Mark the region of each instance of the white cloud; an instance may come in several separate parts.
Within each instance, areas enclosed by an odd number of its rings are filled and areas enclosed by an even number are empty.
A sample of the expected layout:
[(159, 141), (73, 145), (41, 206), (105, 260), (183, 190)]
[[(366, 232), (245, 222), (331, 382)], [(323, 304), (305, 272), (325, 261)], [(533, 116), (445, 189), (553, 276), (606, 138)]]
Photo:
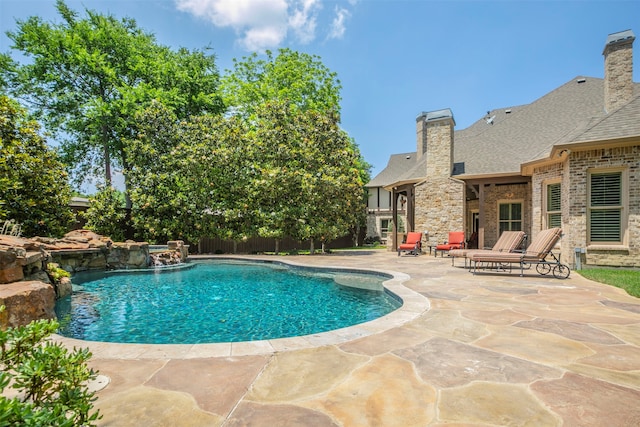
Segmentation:
[(346, 19), (350, 18), (350, 12), (346, 9), (340, 7), (336, 7), (335, 12), (336, 14), (334, 18), (329, 32), (328, 39), (338, 39), (342, 38), (346, 30), (345, 23)]
[(300, 43), (305, 44), (309, 43), (315, 39), (315, 35), (317, 24), (317, 15), (322, 6), (319, 0), (302, 0), (295, 4), (291, 5), (292, 12), (290, 13), (289, 22), (289, 26), (293, 31)]
[(178, 10), (190, 13), (196, 16), (207, 20), (219, 27), (232, 27), (239, 36), (239, 43), (251, 51), (259, 51), (277, 46), (285, 39), (287, 32), (287, 0), (175, 0)]
[[(206, 20), (219, 27), (228, 27), (233, 29), (238, 36), (238, 42), (246, 49), (250, 51), (261, 51), (279, 46), (289, 37), (302, 44), (307, 44), (315, 40), (319, 25), (318, 20), (325, 0), (174, 0), (178, 10), (185, 12)], [(351, 15), (347, 9), (336, 7), (336, 15), (331, 26), (328, 30), (329, 34), (328, 38), (340, 38), (345, 32), (345, 20)], [(348, 4), (354, 6), (357, 0), (348, 0)]]
[(286, 29), (279, 26), (270, 26), (267, 25), (263, 26), (256, 26), (248, 28), (244, 32), (244, 36), (240, 39), (240, 43), (249, 51), (258, 51), (260, 52), (270, 48), (278, 46), (286, 36)]

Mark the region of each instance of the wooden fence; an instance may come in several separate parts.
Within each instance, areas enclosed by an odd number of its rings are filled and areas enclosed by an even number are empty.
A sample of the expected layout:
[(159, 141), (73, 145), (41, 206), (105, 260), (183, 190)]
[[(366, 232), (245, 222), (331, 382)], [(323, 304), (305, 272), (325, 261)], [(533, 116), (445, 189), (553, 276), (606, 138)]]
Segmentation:
[[(190, 244), (190, 252), (202, 254), (229, 253), (251, 253), (274, 252), (276, 244), (274, 238), (268, 238), (254, 237), (241, 242), (236, 242), (215, 238), (204, 238), (195, 244)], [(280, 240), (279, 245), (279, 252), (288, 252), (296, 250), (310, 250), (310, 241), (306, 241), (300, 242), (288, 237)], [(352, 235), (348, 235), (327, 243), (325, 249), (332, 249), (345, 248), (354, 246)], [(317, 251), (321, 250), (321, 241), (314, 241), (314, 247)], [(362, 245), (362, 238), (359, 238), (359, 244)]]

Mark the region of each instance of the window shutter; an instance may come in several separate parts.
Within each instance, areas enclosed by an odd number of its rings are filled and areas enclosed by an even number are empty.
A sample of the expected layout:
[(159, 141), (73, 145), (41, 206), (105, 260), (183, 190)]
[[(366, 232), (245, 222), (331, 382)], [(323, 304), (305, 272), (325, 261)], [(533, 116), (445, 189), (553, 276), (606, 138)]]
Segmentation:
[(590, 202), (591, 206), (590, 215), (590, 240), (594, 242), (616, 242), (621, 241), (622, 217), (622, 174), (619, 172), (611, 173), (595, 174), (591, 175), (591, 181)]
[(561, 211), (561, 183), (553, 184), (548, 185), (547, 190), (547, 211)]
[(554, 184), (549, 184), (547, 187), (547, 228), (562, 227), (561, 206), (561, 183), (556, 183)]

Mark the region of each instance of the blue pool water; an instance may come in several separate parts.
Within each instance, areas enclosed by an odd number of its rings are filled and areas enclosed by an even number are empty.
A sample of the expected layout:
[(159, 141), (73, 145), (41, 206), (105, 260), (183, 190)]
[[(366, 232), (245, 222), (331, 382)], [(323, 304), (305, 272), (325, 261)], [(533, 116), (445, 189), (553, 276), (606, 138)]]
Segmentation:
[(397, 309), (401, 304), (398, 298), (382, 289), (382, 282), (390, 278), (384, 275), (286, 266), (280, 263), (213, 260), (191, 264), (180, 270), (74, 275), (74, 295), (59, 300), (56, 305), (61, 335), (92, 341), (135, 343), (165, 343), (184, 344), (249, 341), (298, 336), (332, 330), (372, 320)]

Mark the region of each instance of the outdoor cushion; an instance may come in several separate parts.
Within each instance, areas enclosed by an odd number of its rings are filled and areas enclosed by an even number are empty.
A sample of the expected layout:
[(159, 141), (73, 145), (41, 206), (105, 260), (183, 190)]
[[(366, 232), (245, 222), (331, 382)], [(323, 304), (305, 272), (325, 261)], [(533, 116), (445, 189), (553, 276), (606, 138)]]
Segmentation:
[(552, 249), (560, 238), (562, 233), (561, 228), (553, 228), (544, 230), (537, 234), (525, 252), (509, 252), (480, 251), (470, 255), (470, 259), (475, 263), (480, 262), (503, 263), (512, 263), (535, 262), (542, 261)]
[(453, 249), (459, 249), (464, 247), (465, 238), (464, 237), (464, 232), (457, 231), (459, 232), (449, 232), (449, 237), (447, 241), (443, 244), (437, 245), (435, 248), (435, 255), (439, 251), (443, 252), (445, 251), (449, 251)]
[(522, 231), (504, 231), (491, 249), (458, 249), (450, 250), (448, 255), (452, 257), (452, 266), (456, 257), (465, 257), (465, 267), (466, 265), (466, 259), (472, 254), (483, 251), (488, 251), (489, 253), (502, 252), (514, 252), (520, 245), (527, 235)]
[(414, 255), (418, 255), (421, 249), (421, 245), (422, 233), (418, 232), (408, 232), (405, 243), (402, 243), (398, 248), (398, 256), (400, 256), (401, 252), (409, 252)]

